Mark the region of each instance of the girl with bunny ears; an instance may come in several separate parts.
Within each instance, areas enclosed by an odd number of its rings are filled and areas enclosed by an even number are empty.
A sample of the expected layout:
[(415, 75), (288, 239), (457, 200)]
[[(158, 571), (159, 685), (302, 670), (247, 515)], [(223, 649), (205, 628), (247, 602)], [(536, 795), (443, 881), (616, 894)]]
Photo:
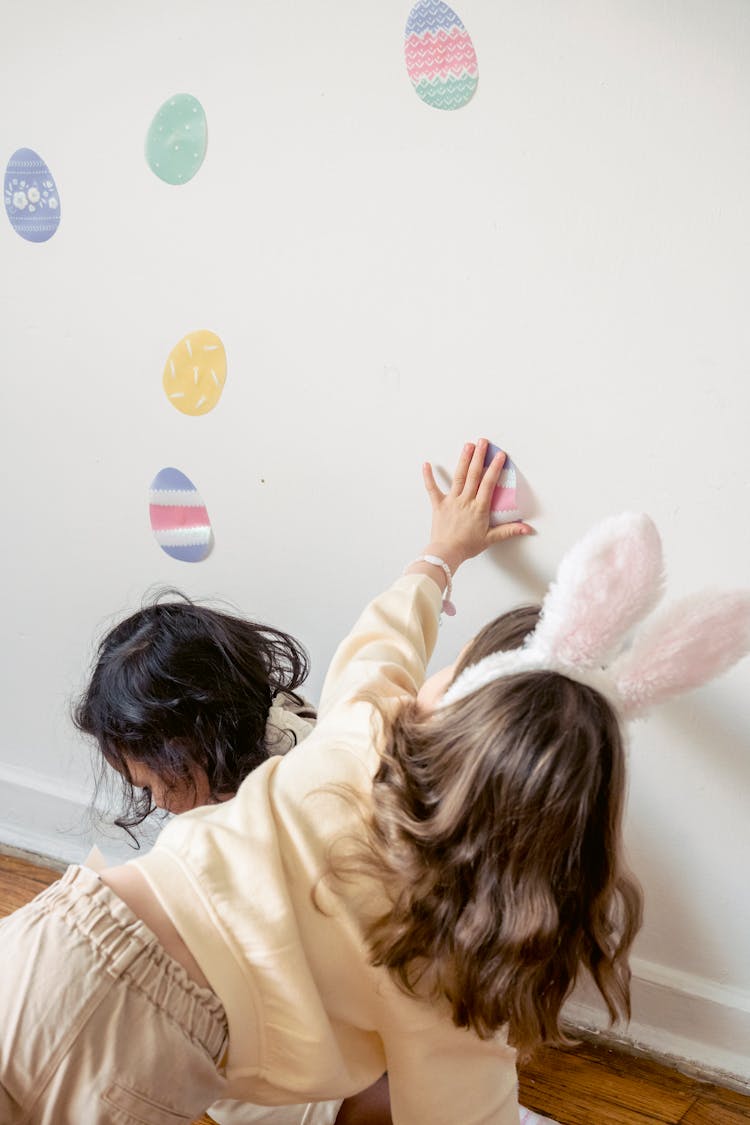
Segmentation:
[(628, 1013), (628, 950), (640, 920), (640, 895), (622, 866), (620, 833), (624, 780), (623, 717), (717, 674), (750, 649), (750, 593), (697, 600), (649, 623), (623, 653), (623, 637), (651, 610), (662, 587), (658, 535), (647, 517), (623, 516), (602, 525), (568, 555), (538, 617), (532, 610), (501, 620), (474, 640), (455, 667), (424, 681), (442, 607), (449, 610), (452, 575), (461, 564), (501, 539), (528, 531), (522, 523), (490, 528), (490, 503), (503, 463), (499, 454), (484, 473), (485, 440), (465, 447), (447, 494), (437, 488), (429, 465), (423, 470), (433, 512), (430, 543), (392, 587), (369, 605), (337, 651), (324, 684), (317, 726), (302, 746), (258, 766), (232, 800), (175, 817), (149, 854), (97, 876), (79, 867), (0, 925), (0, 1009), (6, 1014), (0, 1044), (0, 1119), (8, 1124), (190, 1121), (221, 1096), (276, 1106), (345, 1096), (367, 1087), (387, 1069), (394, 1125), (519, 1125), (514, 1049), (560, 1038), (560, 1006), (582, 968), (591, 971), (613, 1014)]
[[(512, 1042), (524, 1052), (540, 1042), (566, 1042), (559, 1024), (561, 1008), (582, 969), (589, 970), (613, 1018), (630, 1015), (628, 952), (641, 922), (641, 893), (622, 865), (620, 836), (625, 783), (622, 722), (727, 670), (750, 649), (750, 595), (746, 592), (695, 595), (650, 618), (626, 648), (629, 633), (655, 607), (664, 587), (660, 536), (648, 516), (627, 513), (604, 521), (567, 554), (541, 607), (522, 607), (491, 622), (463, 651), (456, 665), (437, 673), (387, 725), (380, 766), (374, 781), (367, 867), (381, 871), (393, 904), (367, 931), (376, 964), (388, 967), (406, 989), (448, 998), (454, 1022), (486, 1037), (507, 1024)], [(427, 473), (434, 504), (442, 501)]]

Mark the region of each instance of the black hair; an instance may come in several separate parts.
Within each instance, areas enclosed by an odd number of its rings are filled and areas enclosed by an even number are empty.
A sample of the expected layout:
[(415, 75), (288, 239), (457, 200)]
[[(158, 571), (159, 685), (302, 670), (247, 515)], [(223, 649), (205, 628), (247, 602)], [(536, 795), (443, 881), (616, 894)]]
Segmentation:
[[(158, 774), (167, 787), (186, 782), (193, 787), (196, 769), (206, 773), (212, 801), (232, 796), (246, 775), (267, 759), (266, 724), (271, 703), (279, 692), (289, 693), (302, 716), (315, 718), (296, 691), (309, 674), (309, 657), (299, 642), (280, 630), (197, 603), (175, 590), (166, 590), (110, 630), (100, 642), (88, 685), (73, 709), (73, 721), (80, 731), (95, 738), (102, 756), (98, 761), (98, 781), (102, 782), (107, 762), (122, 778), (125, 810), (114, 822), (126, 830), (137, 847), (133, 829), (155, 810), (151, 790), (135, 788), (128, 763), (141, 763)], [(293, 744), (294, 734), (285, 732)]]

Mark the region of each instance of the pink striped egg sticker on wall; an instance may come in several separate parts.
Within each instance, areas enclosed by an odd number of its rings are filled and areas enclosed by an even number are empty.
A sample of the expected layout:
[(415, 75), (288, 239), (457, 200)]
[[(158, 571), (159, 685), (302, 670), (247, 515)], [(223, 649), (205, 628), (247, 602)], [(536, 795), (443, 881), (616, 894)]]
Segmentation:
[(149, 497), (150, 522), (157, 542), (164, 552), (171, 557), (186, 562), (199, 562), (207, 557), (213, 545), (213, 537), (209, 515), (200, 494), (188, 477), (176, 468), (166, 467), (159, 472), (151, 483)]
[(427, 105), (444, 110), (456, 110), (467, 104), (474, 94), (478, 84), (478, 67), (476, 53), (470, 37), (458, 15), (441, 0), (420, 0), (411, 10), (405, 29), (405, 55), (407, 71), (417, 94)]
[[(494, 490), (491, 501), (490, 524), (497, 525), (512, 522), (524, 518), (521, 511), (519, 491), (520, 481), (516, 466), (507, 454), (498, 484)], [(484, 468), (488, 467), (493, 459), (501, 450), (499, 446), (490, 443), (485, 459)]]

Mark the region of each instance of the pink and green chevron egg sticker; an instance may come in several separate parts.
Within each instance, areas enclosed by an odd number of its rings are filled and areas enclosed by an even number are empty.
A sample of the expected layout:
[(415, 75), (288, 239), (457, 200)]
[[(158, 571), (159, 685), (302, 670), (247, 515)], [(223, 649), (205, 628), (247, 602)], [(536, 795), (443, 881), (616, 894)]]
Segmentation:
[(443, 110), (456, 110), (467, 104), (472, 97), (478, 85), (477, 57), (470, 37), (458, 15), (441, 0), (419, 0), (412, 9), (406, 24), (405, 39), (405, 54), (407, 71), (417, 94), (427, 105)]

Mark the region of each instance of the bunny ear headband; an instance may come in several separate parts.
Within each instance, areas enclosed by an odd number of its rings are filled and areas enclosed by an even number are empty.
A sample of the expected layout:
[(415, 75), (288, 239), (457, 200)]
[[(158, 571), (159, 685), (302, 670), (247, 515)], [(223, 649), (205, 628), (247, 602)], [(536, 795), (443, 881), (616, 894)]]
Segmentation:
[(720, 675), (750, 651), (750, 591), (704, 592), (687, 597), (648, 618), (626, 648), (629, 632), (651, 613), (662, 595), (664, 582), (661, 540), (653, 521), (644, 514), (623, 513), (597, 525), (565, 555), (543, 602), (539, 623), (520, 649), (495, 652), (464, 670), (444, 694), (442, 705), (452, 704), (498, 678), (525, 671), (551, 670), (598, 689), (624, 718), (634, 717), (655, 705)]

